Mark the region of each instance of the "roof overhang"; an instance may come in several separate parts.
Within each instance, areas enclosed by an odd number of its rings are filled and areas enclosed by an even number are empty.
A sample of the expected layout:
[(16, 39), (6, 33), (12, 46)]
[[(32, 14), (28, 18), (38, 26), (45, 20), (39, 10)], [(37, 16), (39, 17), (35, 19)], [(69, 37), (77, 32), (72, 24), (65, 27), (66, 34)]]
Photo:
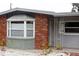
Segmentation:
[(19, 11), (21, 11), (31, 13), (36, 13), (49, 15), (56, 17), (60, 17), (69, 16), (79, 16), (79, 12), (69, 12), (61, 13), (57, 13), (49, 11), (45, 11), (37, 10), (28, 9), (18, 8), (13, 8), (15, 9), (8, 10), (0, 13), (0, 15), (8, 14), (12, 12)]
[(29, 9), (17, 8), (13, 8), (15, 9), (8, 10), (0, 13), (0, 15), (6, 14), (17, 11), (29, 12), (33, 13), (37, 13), (50, 15), (54, 15), (55, 12), (46, 11), (36, 10)]
[(79, 12), (66, 12), (62, 13), (58, 13), (54, 14), (54, 17), (60, 17), (71, 16), (79, 16)]

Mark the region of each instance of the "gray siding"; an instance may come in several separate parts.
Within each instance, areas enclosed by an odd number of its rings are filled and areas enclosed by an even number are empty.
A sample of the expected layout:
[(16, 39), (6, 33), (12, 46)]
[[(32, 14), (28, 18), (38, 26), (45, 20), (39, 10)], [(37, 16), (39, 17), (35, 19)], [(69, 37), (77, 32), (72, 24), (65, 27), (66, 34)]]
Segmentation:
[(21, 49), (34, 49), (34, 42), (35, 44), (34, 39), (7, 39), (7, 46), (8, 48)]
[[(79, 22), (79, 17), (54, 17), (54, 21), (53, 19), (50, 19), (49, 24), (49, 45), (51, 46), (55, 46), (56, 48), (57, 41), (60, 41), (60, 45), (64, 48), (79, 48), (79, 34), (77, 35), (73, 34), (73, 35), (68, 34), (70, 35), (66, 35), (66, 33), (64, 33), (64, 25), (63, 27), (64, 22), (72, 22), (70, 21), (75, 22)], [(61, 24), (60, 25), (60, 23), (61, 23)]]
[[(62, 47), (67, 48), (79, 48), (79, 35), (71, 34), (72, 35), (68, 34), (61, 33), (63, 34), (59, 34), (62, 44)], [(66, 18), (61, 18), (60, 21), (69, 22), (69, 21), (72, 22), (70, 21), (75, 22), (76, 21), (77, 22), (78, 21), (79, 23), (79, 18), (77, 17), (78, 18), (74, 17), (70, 17)]]
[(61, 36), (59, 32), (60, 27), (58, 26), (60, 25), (59, 22), (60, 18), (55, 18), (54, 21), (54, 41), (55, 39), (54, 43), (55, 42), (54, 46), (56, 47), (56, 46), (59, 40), (61, 47), (62, 45), (62, 41)]
[[(66, 35), (64, 32), (64, 27), (65, 26), (61, 25), (64, 24), (64, 22), (68, 22), (71, 21), (69, 22), (73, 21), (72, 22), (76, 21), (77, 22), (78, 21), (79, 23), (79, 18), (77, 17), (78, 18), (74, 17), (67, 17), (69, 18), (64, 17), (66, 18), (62, 17), (60, 18), (54, 18), (54, 21), (51, 20), (49, 23), (50, 24), (49, 27), (49, 38), (50, 36), (49, 41), (51, 42), (49, 42), (51, 46), (56, 46), (57, 41), (59, 40), (62, 47), (65, 48), (79, 48), (79, 35)], [(61, 24), (59, 23), (63, 23)]]
[(63, 47), (68, 48), (79, 48), (79, 35), (64, 35), (62, 41)]
[(49, 44), (50, 46), (54, 46), (55, 48), (57, 40), (61, 40), (59, 34), (59, 22), (58, 18), (54, 18), (54, 20), (52, 19), (50, 20), (49, 25)]
[(54, 46), (54, 19), (52, 18), (50, 18), (49, 25), (49, 44), (50, 46)]

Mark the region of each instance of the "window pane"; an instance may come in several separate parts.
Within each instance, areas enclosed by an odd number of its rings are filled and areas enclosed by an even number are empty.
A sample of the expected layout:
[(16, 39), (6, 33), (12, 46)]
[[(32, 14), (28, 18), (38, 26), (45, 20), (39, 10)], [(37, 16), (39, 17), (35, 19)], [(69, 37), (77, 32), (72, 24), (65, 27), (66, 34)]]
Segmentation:
[(33, 37), (33, 30), (27, 30), (27, 37)]
[(79, 27), (79, 22), (66, 22), (65, 25), (65, 27)]
[(14, 21), (12, 22), (11, 23), (11, 29), (18, 29), (23, 30), (24, 28), (24, 22), (22, 21), (18, 21), (20, 22), (16, 21), (16, 22)]
[(23, 37), (24, 35), (24, 31), (22, 30), (11, 30), (11, 36), (15, 36), (18, 37), (16, 36)]
[(79, 33), (79, 22), (66, 22), (65, 25), (65, 32), (68, 33)]
[(79, 33), (79, 28), (65, 28), (65, 32), (68, 33)]
[(31, 29), (33, 29), (33, 21), (27, 21), (26, 26), (28, 30)]

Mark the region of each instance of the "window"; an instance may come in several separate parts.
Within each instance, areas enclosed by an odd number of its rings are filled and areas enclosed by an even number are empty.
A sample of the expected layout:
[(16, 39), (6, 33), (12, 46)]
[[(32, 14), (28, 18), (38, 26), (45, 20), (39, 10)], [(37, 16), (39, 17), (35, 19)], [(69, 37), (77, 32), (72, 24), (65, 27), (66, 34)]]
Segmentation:
[(79, 33), (79, 22), (65, 22), (65, 33)]
[(35, 27), (33, 26), (35, 26), (34, 21), (8, 21), (8, 37), (14, 37), (14, 38), (18, 37), (19, 38), (21, 37), (24, 38), (22, 37), (27, 38), (34, 38)]
[(22, 21), (17, 22), (13, 21), (11, 23), (11, 36), (15, 36), (22, 37), (24, 36), (24, 22)]
[(33, 22), (31, 21), (27, 21), (26, 24), (26, 29), (27, 35), (28, 37), (32, 37), (33, 35)]

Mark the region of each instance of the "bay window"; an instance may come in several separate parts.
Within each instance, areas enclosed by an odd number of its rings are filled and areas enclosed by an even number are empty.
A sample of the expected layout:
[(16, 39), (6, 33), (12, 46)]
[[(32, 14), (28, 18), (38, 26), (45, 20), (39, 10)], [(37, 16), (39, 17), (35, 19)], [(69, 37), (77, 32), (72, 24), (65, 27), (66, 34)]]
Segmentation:
[(33, 21), (8, 21), (8, 30), (7, 28), (8, 32), (8, 36), (7, 34), (8, 37), (19, 38), (34, 38), (35, 34), (34, 31), (35, 33), (35, 22)]

